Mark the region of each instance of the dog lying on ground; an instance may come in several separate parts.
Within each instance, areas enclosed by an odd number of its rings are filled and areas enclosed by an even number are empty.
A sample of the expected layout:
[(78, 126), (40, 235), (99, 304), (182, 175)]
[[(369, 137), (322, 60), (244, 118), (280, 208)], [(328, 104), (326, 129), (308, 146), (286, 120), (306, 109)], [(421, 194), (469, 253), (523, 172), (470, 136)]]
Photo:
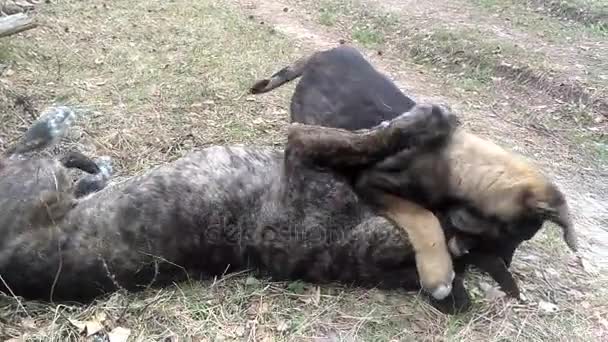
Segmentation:
[[(469, 255), (457, 259), (456, 271), (462, 271), (467, 264), (474, 264), (490, 274), (509, 295), (519, 297), (519, 289), (508, 270), (514, 251), (520, 243), (533, 237), (546, 219), (563, 227), (566, 244), (575, 251), (575, 238), (565, 198), (555, 185), (535, 169), (534, 165), (507, 151), (460, 128), (448, 140), (425, 150), (408, 150), (391, 157), (360, 173), (334, 165), (335, 155), (323, 156), (333, 142), (318, 140), (315, 134), (292, 134), (290, 143), (303, 143), (300, 139), (309, 139), (305, 143), (314, 160), (350, 177), (359, 195), (375, 207), (384, 211), (393, 222), (409, 224), (408, 235), (417, 253), (417, 261), (422, 285), (433, 292), (451, 278), (451, 262), (444, 240), (437, 236), (441, 228), (431, 210), (439, 216), (445, 212), (443, 228), (450, 239), (448, 245), (455, 256)], [(344, 45), (301, 58), (266, 79), (259, 80), (249, 89), (252, 94), (265, 93), (301, 76), (291, 100), (291, 122), (354, 130), (373, 127), (410, 110), (416, 103), (402, 93), (390, 80), (376, 70), (356, 49)]]
[[(287, 155), (272, 148), (232, 146), (215, 146), (192, 152), (174, 162), (157, 167), (144, 174), (106, 185), (103, 189), (79, 198), (69, 210), (50, 224), (35, 228), (22, 220), (5, 201), (0, 207), (0, 270), (2, 291), (30, 299), (88, 301), (99, 295), (119, 289), (137, 290), (154, 285), (164, 285), (191, 277), (221, 275), (231, 271), (252, 268), (275, 279), (301, 279), (314, 282), (340, 281), (345, 283), (411, 290), (419, 290), (413, 250), (406, 235), (360, 200), (347, 183), (331, 174), (303, 164), (298, 157), (308, 147), (301, 145), (290, 148)], [(340, 150), (339, 157), (352, 167), (363, 169), (403, 150), (415, 150), (444, 139), (453, 131), (453, 120), (443, 111), (427, 106), (416, 106), (406, 115), (375, 129), (348, 136), (339, 144), (352, 147)], [(31, 206), (21, 209), (31, 211), (38, 195), (52, 186), (67, 170), (62, 164), (48, 159), (31, 157), (18, 160), (6, 159), (0, 172), (0, 190), (9, 187), (17, 181), (23, 184), (14, 195)], [(434, 304), (445, 313), (465, 310), (469, 303), (467, 299)], [(68, 183), (62, 183), (57, 191), (72, 193)], [(331, 129), (325, 139), (334, 139)]]

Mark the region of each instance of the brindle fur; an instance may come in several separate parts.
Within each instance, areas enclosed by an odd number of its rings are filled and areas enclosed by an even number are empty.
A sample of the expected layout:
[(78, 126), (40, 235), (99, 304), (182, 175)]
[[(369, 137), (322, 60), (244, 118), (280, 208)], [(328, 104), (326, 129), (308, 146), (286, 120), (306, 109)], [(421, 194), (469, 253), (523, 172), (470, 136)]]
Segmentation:
[[(298, 278), (318, 282), (338, 281), (385, 288), (419, 289), (412, 247), (403, 233), (360, 201), (347, 182), (327, 172), (299, 163), (300, 159), (271, 148), (232, 146), (216, 146), (193, 152), (171, 163), (157, 167), (142, 175), (111, 184), (99, 191), (82, 198), (60, 219), (49, 225), (34, 228), (5, 203), (0, 204), (0, 273), (14, 294), (28, 298), (87, 301), (97, 296), (120, 288), (136, 290), (152, 285), (161, 285), (191, 277), (217, 275), (244, 268), (253, 268), (276, 279)], [(38, 157), (19, 160), (6, 160), (0, 174), (0, 189), (10, 188), (12, 184), (21, 184), (12, 189), (14, 198), (24, 199), (31, 206), (42, 189), (55, 189), (69, 194), (70, 183), (64, 182), (57, 188), (55, 178), (65, 179), (66, 167), (55, 161)], [(439, 303), (439, 308), (446, 312), (465, 310), (469, 303), (468, 297), (463, 300)]]

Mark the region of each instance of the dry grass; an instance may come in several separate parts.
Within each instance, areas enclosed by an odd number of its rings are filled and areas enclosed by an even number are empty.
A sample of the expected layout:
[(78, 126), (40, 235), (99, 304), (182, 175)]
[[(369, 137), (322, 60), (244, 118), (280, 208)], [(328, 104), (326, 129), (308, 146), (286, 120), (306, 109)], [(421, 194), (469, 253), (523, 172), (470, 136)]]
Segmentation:
[[(6, 133), (26, 127), (33, 118), (16, 103), (23, 97), (37, 110), (54, 100), (88, 109), (87, 115), (79, 121), (83, 130), (79, 135), (98, 153), (109, 154), (116, 159), (119, 171), (129, 173), (172, 159), (194, 146), (235, 142), (248, 143), (254, 141), (270, 144), (282, 141), (281, 128), (287, 119), (286, 112), (276, 107), (270, 108), (244, 98), (247, 86), (255, 76), (269, 71), (268, 62), (291, 57), (281, 51), (291, 51), (290, 43), (271, 34), (270, 28), (260, 27), (212, 2), (168, 2), (149, 1), (138, 3), (119, 1), (113, 3), (64, 1), (60, 3), (43, 7), (43, 16), (48, 26), (23, 36), (3, 41), (4, 63), (10, 64), (2, 83), (3, 95), (0, 139), (7, 140)], [(266, 51), (275, 51), (278, 56), (269, 56)]]
[[(297, 47), (289, 39), (240, 13), (227, 2), (209, 0), (141, 1), (64, 1), (43, 6), (41, 15), (48, 26), (0, 42), (0, 64), (7, 65), (0, 77), (0, 138), (4, 144), (15, 138), (33, 119), (38, 110), (55, 101), (74, 105), (85, 109), (77, 129), (62, 148), (77, 147), (94, 154), (108, 154), (115, 158), (117, 174), (129, 175), (175, 158), (195, 146), (230, 143), (277, 144), (283, 142), (287, 111), (284, 106), (292, 88), (288, 86), (253, 102), (244, 94), (251, 81), (297, 56)], [(522, 247), (515, 258), (513, 269), (528, 300), (524, 303), (486, 299), (478, 283), (489, 280), (474, 274), (467, 281), (475, 300), (474, 310), (462, 316), (448, 317), (436, 312), (414, 294), (353, 288), (335, 285), (319, 287), (299, 282), (277, 283), (240, 274), (215, 281), (193, 281), (134, 294), (116, 293), (87, 306), (24, 302), (8, 297), (0, 298), (0, 338), (22, 336), (27, 341), (62, 341), (83, 339), (68, 319), (87, 321), (104, 312), (105, 331), (119, 326), (131, 329), (131, 341), (180, 341), (260, 340), (264, 341), (301, 340), (331, 341), (338, 340), (387, 341), (391, 340), (544, 341), (588, 341), (606, 338), (608, 331), (605, 308), (608, 298), (606, 276), (590, 274), (582, 270), (577, 260), (563, 253), (564, 247), (556, 230), (549, 230)], [(544, 313), (538, 306), (543, 301), (554, 303), (560, 308), (557, 313)], [(377, 40), (360, 26), (360, 39)], [(87, 340), (104, 341), (104, 333), (98, 333)]]

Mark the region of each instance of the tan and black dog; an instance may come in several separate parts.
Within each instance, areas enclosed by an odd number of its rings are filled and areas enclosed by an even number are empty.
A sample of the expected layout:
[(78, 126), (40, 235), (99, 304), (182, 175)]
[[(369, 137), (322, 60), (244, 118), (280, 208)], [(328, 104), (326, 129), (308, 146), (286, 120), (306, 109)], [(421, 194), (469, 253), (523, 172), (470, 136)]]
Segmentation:
[[(375, 205), (387, 217), (405, 229), (417, 253), (418, 268), (422, 284), (430, 291), (442, 295), (440, 289), (451, 276), (451, 263), (444, 240), (437, 234), (441, 231), (437, 219), (431, 211), (444, 213), (450, 218), (446, 220), (461, 232), (457, 235), (472, 235), (467, 239), (449, 241), (453, 251), (458, 254), (473, 241), (484, 242), (473, 250), (499, 256), (503, 260), (478, 261), (486, 265), (494, 265), (499, 269), (485, 269), (494, 275), (505, 273), (517, 245), (533, 236), (547, 219), (562, 227), (566, 243), (572, 249), (576, 249), (574, 232), (565, 198), (558, 188), (529, 161), (459, 127), (446, 143), (423, 150), (406, 150), (357, 175), (350, 170), (338, 170), (340, 174), (350, 175), (360, 196)], [(329, 50), (317, 52), (299, 59), (268, 78), (257, 81), (250, 89), (250, 93), (259, 94), (267, 92), (301, 76), (291, 100), (291, 122), (353, 130), (377, 126), (411, 109), (416, 103), (404, 94), (385, 76), (380, 73), (353, 47), (340, 46)], [(335, 168), (333, 155), (323, 156), (323, 152), (332, 144), (319, 139), (312, 133), (307, 152), (316, 153), (315, 162)], [(290, 143), (300, 143), (298, 139), (308, 139), (307, 135), (292, 133)], [(497, 278), (512, 279), (510, 275), (502, 274)], [(476, 258), (470, 254), (466, 259), (473, 262)], [(311, 148), (316, 142), (318, 149)]]

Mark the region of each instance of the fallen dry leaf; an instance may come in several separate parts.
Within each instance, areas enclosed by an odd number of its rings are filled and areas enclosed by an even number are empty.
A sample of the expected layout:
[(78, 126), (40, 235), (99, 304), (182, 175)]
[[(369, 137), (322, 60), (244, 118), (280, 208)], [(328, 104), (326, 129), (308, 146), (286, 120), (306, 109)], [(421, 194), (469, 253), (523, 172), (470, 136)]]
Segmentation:
[(245, 281), (245, 284), (248, 286), (255, 286), (260, 284), (260, 280), (252, 276), (248, 276)]
[(235, 330), (234, 332), (237, 337), (243, 337), (245, 334), (246, 330), (244, 326), (238, 326)]
[(493, 286), (485, 282), (480, 282), (479, 286), (484, 293), (485, 298), (490, 301), (494, 301), (501, 298), (505, 297), (506, 295), (499, 287)]
[(126, 328), (119, 327), (115, 327), (110, 333), (108, 333), (109, 342), (126, 342), (129, 336), (130, 336), (131, 330)]
[(81, 321), (73, 319), (69, 319), (70, 323), (75, 326), (78, 330), (80, 334), (84, 334), (88, 337), (95, 334), (100, 331), (104, 329), (104, 328), (103, 324), (99, 321), (95, 320), (89, 321)]
[(28, 329), (36, 329), (37, 327), (36, 322), (31, 318), (24, 318), (21, 322), (21, 326)]

